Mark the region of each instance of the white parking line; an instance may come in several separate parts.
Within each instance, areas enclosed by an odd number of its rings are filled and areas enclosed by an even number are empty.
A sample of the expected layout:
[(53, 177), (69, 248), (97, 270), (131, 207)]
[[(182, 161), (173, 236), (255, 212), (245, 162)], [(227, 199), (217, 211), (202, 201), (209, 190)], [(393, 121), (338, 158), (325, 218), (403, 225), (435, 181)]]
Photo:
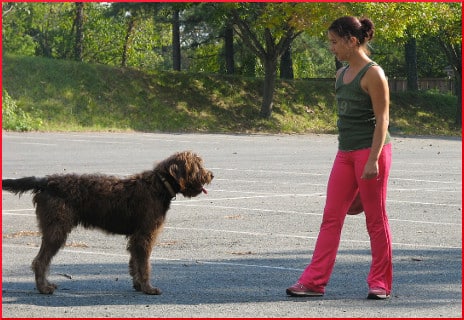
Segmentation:
[[(170, 226), (165, 226), (164, 229), (191, 231), (204, 232), (214, 232), (226, 234), (239, 234), (252, 236), (267, 237), (281, 237), (288, 238), (311, 239), (316, 239), (316, 237), (306, 236), (301, 236), (289, 234), (275, 233), (250, 232), (244, 231), (240, 231), (219, 229), (197, 228), (174, 227)], [(451, 246), (431, 245), (427, 244), (407, 243), (393, 243), (394, 245), (403, 246), (415, 247), (428, 248), (460, 248), (462, 247)], [(421, 223), (430, 224), (447, 225), (460, 226), (460, 224), (455, 224), (438, 222), (424, 221), (401, 220), (399, 219), (390, 219), (390, 221), (409, 222), (416, 224)], [(341, 242), (360, 243), (369, 243), (369, 241), (363, 240), (358, 240), (342, 239)], [(36, 216), (32, 214), (25, 214), (11, 213), (3, 211), (3, 215), (7, 215)]]
[[(195, 200), (187, 200), (183, 201), (176, 201), (172, 202), (171, 206), (193, 207), (202, 208), (206, 208), (210, 209), (213, 208), (226, 210), (241, 211), (269, 213), (294, 214), (322, 216), (322, 213), (310, 212), (305, 212), (290, 210), (282, 210), (270, 209), (256, 208), (246, 207), (230, 206), (207, 204), (209, 205), (193, 204), (189, 204), (189, 202), (193, 202)], [(389, 218), (389, 222), (404, 222), (416, 224), (424, 224), (457, 226), (458, 227), (462, 225), (460, 222), (453, 223), (436, 221), (422, 220), (398, 219), (393, 218)], [(33, 212), (36, 210), (32, 208), (26, 209), (18, 209), (2, 210), (2, 215), (8, 216), (21, 216), (36, 217), (35, 213), (20, 213), (23, 212)], [(351, 217), (357, 219), (355, 218), (363, 219), (363, 215), (359, 215), (355, 216)]]
[[(229, 233), (249, 235), (257, 236), (270, 237), (272, 236), (277, 237), (294, 238), (305, 239), (309, 239), (316, 240), (318, 237), (306, 236), (302, 236), (286, 234), (272, 233), (263, 233), (240, 231), (225, 230), (217, 229), (195, 228), (168, 227), (167, 227), (165, 229), (179, 230), (192, 231), (206, 232)], [(429, 248), (452, 249), (461, 249), (461, 246), (448, 246), (434, 245), (411, 243), (398, 243), (392, 242), (392, 245), (397, 246), (417, 247), (424, 248)], [(361, 243), (370, 244), (370, 241), (366, 240), (359, 240), (341, 239), (340, 242), (343, 243)]]
[[(193, 260), (182, 259), (168, 258), (156, 256), (154, 259), (152, 256), (151, 260), (172, 261), (182, 263), (191, 263), (209, 265), (221, 265), (239, 267), (253, 268), (270, 269), (292, 271), (298, 271), (300, 272), (304, 270), (302, 269), (291, 268), (279, 266), (262, 265), (252, 264), (237, 263), (228, 261), (213, 261), (197, 259)], [(117, 254), (99, 251), (80, 250), (70, 249), (61, 249), (60, 253), (62, 252), (76, 254), (82, 254), (103, 256), (122, 257), (124, 258), (129, 257), (129, 254)], [(2, 247), (5, 248), (11, 248), (32, 249), (36, 250), (39, 248), (30, 246), (18, 245), (7, 245), (3, 244)]]

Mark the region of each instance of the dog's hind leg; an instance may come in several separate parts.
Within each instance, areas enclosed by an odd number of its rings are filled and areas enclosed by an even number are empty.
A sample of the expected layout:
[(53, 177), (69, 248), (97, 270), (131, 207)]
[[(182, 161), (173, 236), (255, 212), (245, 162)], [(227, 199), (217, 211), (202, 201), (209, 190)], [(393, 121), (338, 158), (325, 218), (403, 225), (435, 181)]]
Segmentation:
[(133, 286), (135, 290), (144, 292), (145, 294), (157, 295), (161, 294), (161, 289), (151, 286), (150, 281), (150, 257), (153, 245), (155, 241), (156, 235), (146, 234), (135, 234), (130, 237), (127, 248), (131, 256), (129, 266), (130, 273), (133, 279)]
[(43, 238), (41, 246), (38, 254), (33, 261), (32, 268), (35, 274), (35, 279), (37, 288), (40, 293), (47, 294), (52, 294), (57, 287), (56, 285), (48, 281), (47, 276), (50, 263), (54, 255), (57, 253), (61, 246), (51, 242)]
[[(57, 219), (52, 221), (45, 210), (50, 210), (50, 208), (43, 208), (39, 202), (37, 208), (37, 215), (39, 220), (39, 224), (42, 232), (42, 243), (39, 252), (32, 263), (32, 269), (35, 274), (36, 285), (39, 292), (45, 294), (52, 294), (57, 287), (56, 285), (48, 281), (47, 276), (50, 264), (52, 259), (59, 250), (65, 243), (68, 235), (72, 228), (72, 227)], [(64, 209), (61, 213), (65, 214)]]

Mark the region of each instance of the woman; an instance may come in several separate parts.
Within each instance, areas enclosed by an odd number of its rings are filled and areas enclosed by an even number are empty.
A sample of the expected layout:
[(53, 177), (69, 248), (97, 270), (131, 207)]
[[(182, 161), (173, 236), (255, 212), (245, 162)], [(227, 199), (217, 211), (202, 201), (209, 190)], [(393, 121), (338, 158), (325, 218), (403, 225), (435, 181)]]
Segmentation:
[(392, 259), (391, 234), (386, 209), (387, 182), (391, 163), (391, 151), (390, 136), (388, 132), (389, 118), (389, 94), (388, 83), (381, 67), (370, 59), (367, 45), (374, 35), (374, 25), (368, 18), (343, 17), (334, 21), (328, 30), (331, 52), (341, 61), (346, 61), (349, 65), (337, 71), (336, 82), (336, 95), (338, 110), (339, 147), (328, 182), (326, 204), (324, 210), (323, 219), (311, 262), (301, 275), (297, 283), (287, 289), (287, 294), (293, 296), (323, 296), (334, 266), (344, 220), (351, 204), (359, 192), (366, 219), (366, 223), (371, 245), (372, 262), (367, 281), (369, 288), (368, 299), (385, 299), (390, 296), (392, 284)]

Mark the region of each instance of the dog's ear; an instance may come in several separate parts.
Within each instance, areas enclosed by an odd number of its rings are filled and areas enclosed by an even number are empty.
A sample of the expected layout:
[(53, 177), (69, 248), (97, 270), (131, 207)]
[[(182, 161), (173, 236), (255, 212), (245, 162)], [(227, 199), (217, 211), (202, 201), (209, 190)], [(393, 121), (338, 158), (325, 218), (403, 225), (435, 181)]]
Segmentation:
[(177, 180), (179, 177), (179, 168), (177, 164), (172, 164), (168, 167), (168, 171), (171, 176)]
[(180, 186), (182, 191), (185, 187), (184, 178), (184, 173), (182, 169), (176, 164), (171, 164), (168, 169), (169, 174), (175, 179)]

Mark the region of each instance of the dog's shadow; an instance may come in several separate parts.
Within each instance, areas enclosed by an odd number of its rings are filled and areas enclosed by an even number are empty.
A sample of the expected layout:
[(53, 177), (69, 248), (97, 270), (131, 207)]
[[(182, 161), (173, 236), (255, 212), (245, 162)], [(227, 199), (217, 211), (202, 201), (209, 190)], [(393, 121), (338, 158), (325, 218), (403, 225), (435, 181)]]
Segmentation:
[[(286, 297), (285, 290), (302, 272), (294, 266), (304, 268), (307, 259), (295, 257), (296, 252), (287, 252), (279, 257), (267, 258), (244, 257), (240, 259), (212, 261), (185, 261), (177, 260), (152, 262), (152, 283), (163, 291), (163, 295), (153, 296), (134, 291), (126, 263), (52, 264), (50, 280), (57, 284), (58, 288), (53, 295), (41, 295), (35, 288), (32, 271), (26, 275), (22, 267), (17, 269), (18, 276), (9, 276), (3, 279), (2, 298), (3, 306), (14, 305), (49, 307), (66, 307), (116, 305), (127, 306), (176, 305), (227, 304), (256, 302), (304, 301), (308, 299), (297, 299)], [(412, 295), (420, 302), (430, 300), (430, 292), (424, 289), (433, 286), (433, 295), (437, 304), (447, 303), (456, 297), (456, 293), (448, 288), (461, 280), (461, 249), (429, 249), (423, 250), (397, 250), (394, 263), (396, 271), (395, 299)], [(365, 296), (366, 287), (361, 285), (367, 275), (370, 260), (364, 259), (353, 262), (353, 256), (369, 254), (368, 250), (344, 250), (341, 254), (351, 258), (337, 262), (331, 281), (331, 294), (324, 297), (323, 300), (334, 300), (359, 299)], [(348, 285), (351, 290), (345, 290)]]

